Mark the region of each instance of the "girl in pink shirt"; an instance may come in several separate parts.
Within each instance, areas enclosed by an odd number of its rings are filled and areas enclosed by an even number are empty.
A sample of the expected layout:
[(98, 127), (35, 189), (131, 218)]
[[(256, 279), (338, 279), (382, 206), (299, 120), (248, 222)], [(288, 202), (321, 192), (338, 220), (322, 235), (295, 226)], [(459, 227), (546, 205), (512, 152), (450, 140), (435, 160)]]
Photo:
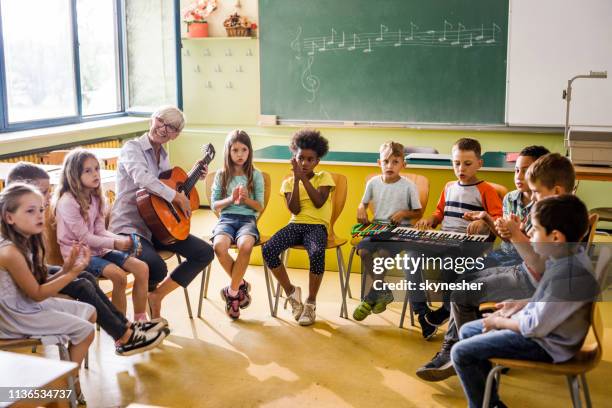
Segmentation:
[(57, 227), (57, 237), (64, 260), (68, 259), (72, 245), (77, 242), (90, 248), (92, 256), (86, 270), (97, 277), (102, 276), (111, 280), (113, 285), (112, 302), (122, 314), (126, 313), (127, 304), (125, 292), (127, 283), (127, 274), (131, 272), (134, 276), (133, 293), (134, 321), (146, 320), (146, 309), (149, 270), (147, 264), (131, 255), (139, 250), (139, 241), (137, 236), (123, 236), (114, 234), (106, 230), (104, 215), (104, 201), (101, 187), (99, 163), (95, 155), (85, 150), (77, 149), (69, 153), (65, 158), (59, 184), (54, 195), (53, 206)]

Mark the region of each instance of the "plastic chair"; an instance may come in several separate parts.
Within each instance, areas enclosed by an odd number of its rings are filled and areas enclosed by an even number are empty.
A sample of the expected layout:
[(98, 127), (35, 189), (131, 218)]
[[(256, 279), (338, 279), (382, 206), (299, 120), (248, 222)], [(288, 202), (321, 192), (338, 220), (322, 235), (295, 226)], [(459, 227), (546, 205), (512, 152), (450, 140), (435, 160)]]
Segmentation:
[[(424, 176), (411, 173), (401, 173), (401, 176), (415, 183), (419, 196), (420, 205), (423, 210), (427, 207), (429, 192), (429, 188), (430, 184), (428, 179)], [(362, 237), (356, 237), (351, 239), (350, 243), (352, 247), (349, 257), (345, 280), (347, 290), (344, 296), (348, 293), (350, 298), (349, 281), (353, 258), (356, 252), (358, 244), (362, 241)], [(403, 328), (404, 321), (407, 307), (409, 303), (409, 295), (407, 290), (405, 295), (399, 327)], [(365, 293), (365, 275), (362, 273), (361, 280), (361, 293)], [(374, 173), (366, 176), (366, 183), (372, 178), (380, 175), (380, 173)], [(370, 203), (368, 209), (373, 212), (374, 208), (372, 203)], [(414, 325), (414, 317), (411, 312), (411, 325)]]
[[(585, 373), (597, 367), (602, 357), (602, 353), (604, 329), (601, 314), (597, 302), (593, 302), (591, 312), (591, 329), (593, 336), (587, 336), (581, 348), (573, 358), (566, 362), (556, 364), (536, 361), (501, 358), (491, 358), (491, 363), (495, 365), (490, 371), (487, 378), (482, 406), (488, 408), (494, 380), (499, 384), (500, 380), (500, 373), (504, 368), (519, 369), (525, 369), (543, 374), (558, 375), (566, 375), (572, 402), (574, 407), (581, 407), (580, 384), (581, 382), (587, 407), (592, 406)], [(604, 247), (601, 251), (594, 274), (600, 286), (604, 279), (612, 257), (612, 249)]]
[[(212, 270), (212, 262), (208, 267), (205, 274), (202, 279), (199, 304), (198, 309), (198, 317), (201, 317), (201, 313), (203, 298), (207, 298), (207, 294), (211, 270)], [(257, 221), (262, 216), (269, 202), (271, 189), (271, 179), (269, 174), (265, 172), (262, 172), (264, 183), (264, 203), (262, 211), (257, 215)], [(273, 314), (273, 303), (272, 305), (273, 288), (272, 277), (264, 261), (264, 270), (270, 310)], [(207, 174), (205, 181), (205, 191), (208, 202), (212, 204), (212, 187), (216, 173), (216, 171)], [(253, 247), (260, 247), (269, 240), (269, 236), (260, 235), (260, 240)], [(229, 247), (232, 249), (237, 249), (237, 245), (233, 244)], [(221, 215), (213, 210), (213, 212), (218, 219)], [(210, 236), (207, 236), (203, 238), (210, 242)]]
[[(338, 266), (342, 301), (340, 313), (340, 317), (348, 318), (345, 293), (345, 267), (341, 247), (348, 242), (348, 240), (337, 236), (334, 231), (334, 226), (345, 205), (347, 193), (347, 180), (346, 176), (336, 173), (330, 173), (335, 183), (335, 187), (331, 194), (332, 206), (332, 214), (328, 234), (328, 241), (326, 245), (326, 249), (336, 249), (336, 254)], [(275, 302), (272, 315), (276, 318), (280, 295), (282, 291), (280, 283), (277, 283)], [(290, 249), (295, 249), (306, 250), (302, 245), (293, 246), (286, 250), (282, 257), (285, 267)], [(285, 180), (293, 175), (287, 175), (284, 179)]]

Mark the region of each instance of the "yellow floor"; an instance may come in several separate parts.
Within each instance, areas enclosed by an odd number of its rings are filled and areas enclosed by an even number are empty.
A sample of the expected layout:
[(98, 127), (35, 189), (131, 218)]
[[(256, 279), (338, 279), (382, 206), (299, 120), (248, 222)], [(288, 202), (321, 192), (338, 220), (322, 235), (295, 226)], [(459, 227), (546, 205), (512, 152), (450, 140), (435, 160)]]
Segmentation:
[[(415, 370), (439, 350), (442, 335), (429, 342), (423, 341), (418, 328), (398, 329), (401, 303), (395, 303), (391, 309), (380, 315), (369, 317), (362, 323), (339, 318), (339, 286), (337, 272), (326, 272), (318, 302), (316, 325), (306, 328), (298, 326), (286, 310), (279, 309), (279, 319), (269, 316), (262, 267), (250, 267), (246, 277), (253, 285), (253, 305), (244, 311), (240, 320), (233, 323), (225, 314), (218, 290), (228, 283), (224, 273), (215, 260), (209, 291), (209, 299), (204, 300), (204, 318), (189, 320), (182, 290), (173, 292), (164, 304), (163, 313), (171, 325), (172, 333), (160, 349), (130, 357), (115, 356), (111, 337), (102, 332), (97, 336), (90, 351), (90, 369), (81, 371), (83, 387), (90, 408), (135, 405), (141, 406), (201, 407), (260, 406), (297, 407), (351, 406), (362, 407), (465, 407), (465, 402), (457, 377), (438, 383), (423, 382), (416, 377)], [(571, 406), (565, 378), (533, 375), (529, 373), (516, 371), (502, 378), (501, 396), (508, 406), (552, 407)], [(609, 383), (612, 373), (612, 305), (602, 304), (607, 337), (603, 360), (598, 368), (587, 375), (594, 407), (611, 406), (612, 392)], [(207, 233), (215, 222), (209, 211), (198, 211), (192, 230)], [(307, 285), (307, 273), (303, 270), (290, 270), (290, 275), (302, 288)], [(200, 283), (199, 278), (188, 288), (195, 314)], [(358, 275), (352, 275), (353, 293), (358, 291)], [(50, 356), (57, 354), (56, 347), (44, 351)], [(357, 300), (349, 300), (349, 312), (356, 306)]]

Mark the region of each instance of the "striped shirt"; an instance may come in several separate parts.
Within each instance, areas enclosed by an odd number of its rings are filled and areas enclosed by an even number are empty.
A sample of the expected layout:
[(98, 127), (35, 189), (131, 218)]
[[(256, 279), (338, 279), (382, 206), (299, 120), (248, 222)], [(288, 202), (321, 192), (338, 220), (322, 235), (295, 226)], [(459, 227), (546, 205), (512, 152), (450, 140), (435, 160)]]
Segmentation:
[(466, 212), (475, 211), (485, 211), (490, 214), (494, 220), (502, 216), (502, 203), (494, 187), (484, 181), (480, 181), (474, 184), (464, 185), (457, 181), (453, 181), (447, 183), (441, 195), (433, 215), (437, 222), (442, 224), (440, 228), (444, 231), (458, 232), (465, 233), (468, 225), (470, 221), (464, 220), (463, 216)]

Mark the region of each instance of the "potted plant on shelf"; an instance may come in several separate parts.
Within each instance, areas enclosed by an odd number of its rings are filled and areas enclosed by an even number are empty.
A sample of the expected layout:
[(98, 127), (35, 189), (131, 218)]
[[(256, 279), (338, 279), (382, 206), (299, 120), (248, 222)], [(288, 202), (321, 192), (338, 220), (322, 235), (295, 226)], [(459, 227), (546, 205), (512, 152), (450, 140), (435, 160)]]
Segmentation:
[(226, 29), (228, 36), (233, 37), (247, 37), (251, 35), (251, 30), (257, 28), (256, 24), (249, 22), (248, 18), (242, 17), (236, 12), (230, 15), (224, 22), (224, 26)]
[(208, 24), (206, 20), (211, 13), (217, 8), (217, 4), (216, 0), (197, 0), (185, 9), (183, 14), (184, 20), (187, 24), (187, 36), (191, 38), (208, 37)]

